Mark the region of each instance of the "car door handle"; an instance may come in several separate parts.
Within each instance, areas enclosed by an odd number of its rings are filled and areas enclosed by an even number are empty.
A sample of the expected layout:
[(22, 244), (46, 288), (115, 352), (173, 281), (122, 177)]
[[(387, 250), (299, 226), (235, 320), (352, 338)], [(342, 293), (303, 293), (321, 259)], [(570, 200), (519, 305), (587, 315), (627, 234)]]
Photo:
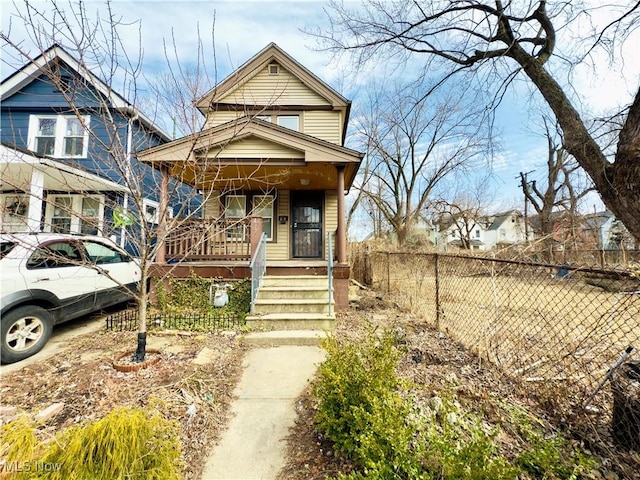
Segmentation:
[(44, 277), (42, 278), (38, 278), (33, 281), (37, 282), (48, 281), (51, 279), (48, 277)]

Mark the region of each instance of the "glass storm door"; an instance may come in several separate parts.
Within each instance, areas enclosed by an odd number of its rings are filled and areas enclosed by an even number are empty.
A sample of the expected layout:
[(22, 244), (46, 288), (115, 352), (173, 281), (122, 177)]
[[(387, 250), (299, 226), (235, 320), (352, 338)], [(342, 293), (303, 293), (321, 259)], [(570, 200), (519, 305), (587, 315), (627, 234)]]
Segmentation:
[(292, 254), (294, 258), (323, 258), (322, 211), (323, 199), (322, 194), (305, 192), (294, 197), (292, 205), (292, 211), (293, 249)]

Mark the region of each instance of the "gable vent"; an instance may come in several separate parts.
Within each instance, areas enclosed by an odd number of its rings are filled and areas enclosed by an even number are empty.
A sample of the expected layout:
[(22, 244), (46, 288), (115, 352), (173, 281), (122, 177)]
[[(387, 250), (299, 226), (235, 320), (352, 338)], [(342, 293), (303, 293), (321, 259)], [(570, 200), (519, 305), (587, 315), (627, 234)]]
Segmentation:
[(270, 64), (269, 63), (268, 68), (269, 75), (278, 75), (279, 73), (279, 65), (277, 64)]

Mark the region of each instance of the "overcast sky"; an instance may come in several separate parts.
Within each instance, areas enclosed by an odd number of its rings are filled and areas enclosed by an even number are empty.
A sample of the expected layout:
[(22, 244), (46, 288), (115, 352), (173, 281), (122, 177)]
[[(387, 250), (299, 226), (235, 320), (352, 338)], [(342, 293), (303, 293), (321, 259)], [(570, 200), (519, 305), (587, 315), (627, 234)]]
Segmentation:
[[(325, 2), (296, 0), (286, 1), (213, 1), (209, 0), (137, 1), (114, 0), (111, 4), (116, 17), (121, 16), (124, 22), (140, 22), (120, 29), (126, 44), (137, 50), (140, 41), (144, 57), (144, 70), (147, 75), (165, 68), (163, 41), (171, 41), (173, 31), (179, 58), (187, 62), (194, 57), (194, 46), (200, 36), (204, 44), (210, 76), (219, 81), (271, 42), (275, 42), (314, 73), (346, 95), (358, 101), (354, 88), (362, 82), (362, 78), (344, 77), (349, 65), (333, 63), (330, 53), (314, 50), (315, 41), (303, 31), (326, 27)], [(531, 178), (543, 179), (546, 156), (546, 143), (543, 137), (531, 133), (533, 113), (525, 103), (526, 85), (521, 85), (519, 91), (509, 92), (500, 108), (498, 125), (502, 132), (501, 141), (504, 149), (494, 163), (502, 206), (522, 206), (522, 195), (518, 191), (517, 172), (537, 169)], [(637, 87), (637, 81), (640, 76), (640, 41), (630, 43), (631, 47), (625, 57), (624, 76), (617, 69), (603, 64), (596, 76), (586, 70), (575, 79), (575, 88), (580, 92), (588, 110), (608, 109), (616, 105), (628, 104)], [(30, 44), (23, 27), (13, 15), (16, 8), (12, 2), (0, 0), (3, 32), (7, 33), (11, 24), (10, 36), (15, 41), (24, 39), (26, 45)], [(17, 66), (3, 46), (2, 79), (11, 73), (11, 65)], [(85, 2), (88, 11), (104, 10), (104, 1), (90, 0)], [(216, 58), (212, 58), (212, 37), (215, 42)]]

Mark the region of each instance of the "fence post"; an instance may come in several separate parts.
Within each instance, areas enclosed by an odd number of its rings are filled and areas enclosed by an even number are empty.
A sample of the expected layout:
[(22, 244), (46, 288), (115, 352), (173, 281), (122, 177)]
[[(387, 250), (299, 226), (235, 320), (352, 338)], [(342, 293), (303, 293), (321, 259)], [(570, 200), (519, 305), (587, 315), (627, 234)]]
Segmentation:
[(388, 250), (387, 253), (387, 294), (390, 294), (390, 258), (391, 254)]
[(436, 300), (435, 298), (436, 308), (436, 321), (435, 326), (436, 330), (440, 331), (440, 296), (439, 273), (439, 254), (435, 252), (435, 267), (434, 265), (435, 273), (435, 292)]

